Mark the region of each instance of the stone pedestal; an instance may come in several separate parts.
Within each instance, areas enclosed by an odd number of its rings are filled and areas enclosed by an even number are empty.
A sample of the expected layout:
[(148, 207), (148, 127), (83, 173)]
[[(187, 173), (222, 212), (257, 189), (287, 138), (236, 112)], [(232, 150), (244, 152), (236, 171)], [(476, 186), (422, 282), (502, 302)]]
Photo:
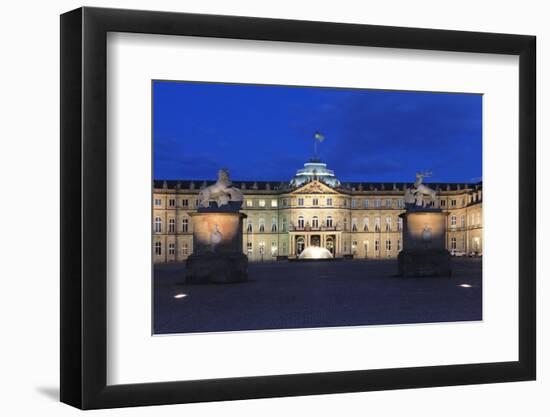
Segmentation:
[(248, 280), (248, 257), (242, 253), (242, 231), (244, 214), (237, 212), (205, 209), (191, 214), (193, 222), (193, 252), (186, 262), (186, 273), (185, 282), (194, 284), (213, 283), (226, 283), (243, 282)]
[(446, 214), (441, 209), (416, 207), (407, 207), (407, 211), (399, 216), (403, 218), (403, 249), (398, 256), (398, 273), (402, 276), (451, 276), (450, 255), (445, 246), (445, 234)]

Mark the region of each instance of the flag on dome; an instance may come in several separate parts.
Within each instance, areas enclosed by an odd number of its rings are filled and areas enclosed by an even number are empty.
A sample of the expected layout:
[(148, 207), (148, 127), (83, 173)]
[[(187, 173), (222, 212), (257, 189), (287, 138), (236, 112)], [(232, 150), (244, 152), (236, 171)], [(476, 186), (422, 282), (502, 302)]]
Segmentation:
[(314, 136), (316, 140), (319, 140), (319, 142), (322, 142), (325, 138), (321, 133), (317, 131)]

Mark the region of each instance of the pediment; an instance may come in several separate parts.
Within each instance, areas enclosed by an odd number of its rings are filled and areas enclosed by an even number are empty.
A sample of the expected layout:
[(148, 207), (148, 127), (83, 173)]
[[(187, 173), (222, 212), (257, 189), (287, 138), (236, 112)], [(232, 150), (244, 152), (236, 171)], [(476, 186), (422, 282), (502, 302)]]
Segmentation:
[(316, 180), (306, 183), (295, 190), (290, 194), (339, 194), (334, 189), (327, 185)]

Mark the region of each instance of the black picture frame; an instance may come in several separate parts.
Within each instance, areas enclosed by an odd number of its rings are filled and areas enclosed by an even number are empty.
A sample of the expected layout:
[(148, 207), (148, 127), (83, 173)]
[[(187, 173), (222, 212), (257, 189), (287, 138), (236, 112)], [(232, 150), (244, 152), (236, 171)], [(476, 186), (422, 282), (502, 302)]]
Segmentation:
[[(536, 376), (536, 147), (535, 141), (536, 76), (536, 38), (531, 36), (273, 19), (96, 8), (84, 7), (61, 15), (61, 309), (61, 401), (82, 409), (89, 409), (306, 395), (533, 380)], [(108, 32), (121, 32), (346, 45), (518, 55), (519, 59), (519, 317), (519, 361), (506, 362), (299, 374), (119, 385), (107, 386), (106, 299), (107, 180), (106, 41)]]

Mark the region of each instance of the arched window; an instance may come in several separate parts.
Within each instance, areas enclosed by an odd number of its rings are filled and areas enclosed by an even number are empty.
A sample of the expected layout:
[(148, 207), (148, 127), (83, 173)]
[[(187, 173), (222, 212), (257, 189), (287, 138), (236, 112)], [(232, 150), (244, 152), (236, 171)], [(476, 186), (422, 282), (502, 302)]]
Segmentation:
[(298, 219), (298, 228), (304, 228), (304, 218), (303, 216), (299, 216)]
[(403, 219), (400, 217), (398, 217), (397, 222), (397, 228), (399, 232), (401, 232), (403, 228)]
[(319, 226), (319, 221), (318, 216), (313, 216), (312, 221), (312, 228), (318, 228)]
[(376, 232), (380, 232), (380, 227), (381, 227), (380, 223), (381, 221), (380, 217), (377, 216), (375, 219), (375, 230)]
[(326, 225), (328, 228), (332, 228), (333, 226), (333, 221), (332, 216), (327, 216), (326, 221)]
[(154, 227), (154, 232), (157, 233), (161, 233), (162, 231), (162, 221), (161, 217), (157, 217), (155, 218)]
[(259, 221), (259, 232), (261, 233), (265, 232), (265, 220), (264, 218), (260, 218)]
[(169, 233), (174, 233), (175, 231), (176, 224), (175, 223), (175, 219), (171, 218), (170, 220), (169, 218), (169, 224), (168, 229), (169, 227)]
[(271, 231), (272, 233), (276, 233), (277, 231), (277, 217), (275, 216), (272, 217)]
[(162, 243), (160, 242), (155, 242), (155, 254), (158, 255), (162, 255)]
[(357, 220), (356, 218), (352, 218), (352, 231), (355, 232), (357, 231)]
[(385, 228), (386, 232), (391, 232), (392, 224), (392, 220), (391, 216), (387, 216), (385, 220)]
[(247, 233), (252, 233), (252, 221), (251, 219), (247, 219), (247, 225), (246, 229)]
[(187, 218), (183, 218), (182, 221), (182, 232), (188, 232), (189, 228), (189, 219)]
[(363, 230), (364, 232), (368, 232), (369, 230), (369, 219), (370, 218), (367, 217), (363, 218)]

